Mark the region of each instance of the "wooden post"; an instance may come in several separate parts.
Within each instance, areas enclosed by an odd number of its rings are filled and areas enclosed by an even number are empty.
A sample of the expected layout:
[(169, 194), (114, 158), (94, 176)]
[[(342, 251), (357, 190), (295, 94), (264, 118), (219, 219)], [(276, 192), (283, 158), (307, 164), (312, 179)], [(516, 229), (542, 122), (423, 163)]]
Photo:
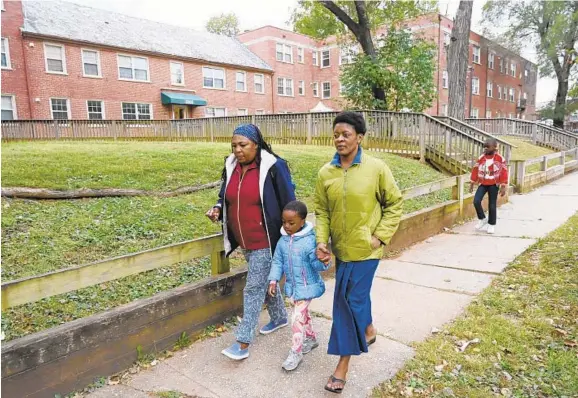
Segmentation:
[(306, 119), (306, 144), (308, 145), (312, 144), (313, 127), (312, 122), (312, 117), (311, 113), (308, 113)]
[(113, 138), (116, 142), (118, 135), (118, 134), (117, 127), (118, 129), (117, 121), (115, 120), (113, 120), (111, 125)]
[(212, 117), (209, 121), (210, 125), (210, 132), (211, 142), (214, 142), (214, 120)]
[(532, 136), (532, 140), (534, 144), (537, 142), (537, 125), (533, 124), (531, 126)]
[(425, 163), (426, 159), (426, 139), (425, 141), (426, 134), (426, 120), (424, 115), (420, 115), (419, 126), (419, 150), (420, 162)]
[(465, 179), (466, 175), (461, 175), (457, 176), (457, 184), (456, 188), (457, 194), (457, 199), (459, 203), (459, 212), (460, 218), (463, 214), (464, 207), (465, 185)]
[(230, 267), (229, 260), (226, 256), (224, 250), (219, 252), (213, 252), (211, 255), (211, 272), (213, 276), (214, 276), (226, 273), (230, 271)]
[(541, 164), (541, 171), (546, 171), (548, 168), (548, 160), (546, 155), (544, 155)]
[(565, 166), (565, 160), (566, 152), (564, 151), (561, 152), (560, 165)]
[(525, 161), (517, 161), (516, 181), (519, 192), (523, 193), (524, 192), (525, 182), (525, 167), (526, 169)]
[(54, 120), (54, 133), (55, 139), (59, 139), (58, 122), (57, 120)]
[(254, 115), (251, 115), (251, 124), (256, 125), (256, 115), (252, 114)]

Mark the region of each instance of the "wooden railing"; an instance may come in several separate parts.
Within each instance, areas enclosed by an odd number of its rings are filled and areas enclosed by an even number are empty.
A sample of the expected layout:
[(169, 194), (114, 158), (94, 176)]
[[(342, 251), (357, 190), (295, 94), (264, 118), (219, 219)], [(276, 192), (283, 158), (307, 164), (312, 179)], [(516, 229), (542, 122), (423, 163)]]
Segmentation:
[[(1, 283), (2, 309), (37, 301), (52, 296), (65, 293), (159, 268), (202, 257), (211, 256), (211, 267), (213, 276), (224, 274), (230, 271), (229, 260), (225, 257), (223, 239), (221, 234), (210, 236), (126, 255), (39, 275)], [(401, 192), (406, 200), (425, 195), (449, 188), (453, 188), (452, 198), (463, 203), (464, 193), (463, 187), (466, 176), (460, 175), (406, 189)]]

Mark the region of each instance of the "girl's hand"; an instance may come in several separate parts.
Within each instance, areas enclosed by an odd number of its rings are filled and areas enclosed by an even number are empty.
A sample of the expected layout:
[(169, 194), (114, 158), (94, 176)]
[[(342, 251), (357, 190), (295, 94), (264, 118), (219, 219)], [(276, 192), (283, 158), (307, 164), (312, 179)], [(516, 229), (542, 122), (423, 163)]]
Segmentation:
[(221, 208), (219, 207), (214, 207), (207, 211), (206, 215), (212, 222), (216, 222), (219, 220), (221, 212)]
[(371, 248), (375, 250), (381, 247), (382, 246), (382, 242), (375, 236), (372, 236), (371, 243)]
[(499, 193), (501, 197), (505, 196), (507, 187), (506, 184), (502, 184), (500, 187)]
[(269, 284), (268, 293), (271, 297), (275, 297), (277, 288), (277, 284), (276, 282), (272, 282)]
[(327, 244), (323, 243), (319, 243), (317, 246), (316, 253), (317, 258), (322, 262), (326, 264), (330, 262), (331, 258), (331, 254), (327, 247)]
[(473, 193), (474, 187), (474, 182), (470, 182), (469, 191), (469, 193)]

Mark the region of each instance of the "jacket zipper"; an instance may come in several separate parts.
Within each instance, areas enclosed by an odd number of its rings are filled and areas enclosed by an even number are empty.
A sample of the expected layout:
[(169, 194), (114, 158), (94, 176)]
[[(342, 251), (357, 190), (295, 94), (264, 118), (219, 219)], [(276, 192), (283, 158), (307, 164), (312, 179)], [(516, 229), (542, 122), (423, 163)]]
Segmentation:
[(347, 190), (347, 179), (348, 169), (344, 169), (344, 174), (343, 195), (343, 211), (344, 215), (343, 220), (343, 227), (344, 235), (346, 235), (346, 222), (347, 208), (346, 204)]
[(291, 270), (291, 275), (293, 282), (293, 286), (294, 292), (293, 290), (293, 295), (295, 294), (296, 284), (294, 271), (292, 258), (292, 254), (293, 236), (290, 237), (289, 248), (289, 266)]
[(242, 183), (244, 178), (245, 172), (242, 172), (239, 183), (237, 195), (237, 220), (239, 227), (239, 231), (241, 238), (243, 248), (244, 247), (246, 247), (244, 239), (242, 232), (242, 228), (240, 220), (240, 192)]

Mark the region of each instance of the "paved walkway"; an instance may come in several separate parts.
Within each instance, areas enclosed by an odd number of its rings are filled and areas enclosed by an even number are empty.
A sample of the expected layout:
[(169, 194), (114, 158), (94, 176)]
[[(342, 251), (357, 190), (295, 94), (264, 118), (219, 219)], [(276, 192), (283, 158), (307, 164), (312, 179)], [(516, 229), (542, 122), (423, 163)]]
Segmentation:
[[(499, 208), (497, 232), (494, 236), (474, 233), (474, 221), (415, 245), (394, 260), (385, 260), (381, 262), (372, 290), (374, 321), (380, 333), (377, 343), (371, 347), (369, 354), (354, 358), (343, 397), (365, 397), (375, 385), (393, 376), (414, 353), (410, 343), (427, 339), (433, 327), (440, 328), (460, 314), (476, 294), (489, 285), (493, 277), (503, 271), (510, 262), (538, 239), (557, 228), (578, 210), (578, 173), (574, 173), (526, 195), (512, 197), (511, 202)], [(329, 281), (326, 295), (311, 306), (315, 312), (314, 327), (318, 330), (322, 347), (307, 355), (299, 369), (289, 375), (280, 368), (290, 346), (289, 328), (266, 337), (259, 337), (251, 350), (251, 357), (243, 362), (233, 362), (220, 355), (220, 351), (234, 340), (232, 333), (198, 343), (153, 367), (134, 376), (125, 385), (107, 386), (91, 394), (91, 398), (112, 397), (135, 398), (151, 397), (151, 392), (173, 390), (197, 397), (217, 397), (221, 398), (242, 397), (316, 397), (335, 396), (324, 392), (323, 387), (337, 360), (325, 354), (330, 325), (333, 281)]]

